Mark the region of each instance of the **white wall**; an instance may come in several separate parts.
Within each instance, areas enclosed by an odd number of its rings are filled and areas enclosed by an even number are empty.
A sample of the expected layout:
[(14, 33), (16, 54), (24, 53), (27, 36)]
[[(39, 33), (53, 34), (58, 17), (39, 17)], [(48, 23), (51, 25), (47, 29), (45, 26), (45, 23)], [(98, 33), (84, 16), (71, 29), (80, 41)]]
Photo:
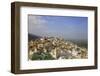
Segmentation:
[[(17, 75), (15, 75), (11, 73), (10, 72), (10, 64), (11, 56), (10, 58), (11, 52), (11, 47), (10, 49), (11, 45), (10, 46), (11, 42), (10, 38), (11, 34), (11, 17), (10, 13), (11, 13), (10, 7), (11, 9), (10, 4), (11, 2), (16, 1), (35, 2), (51, 3), (64, 4), (70, 4), (79, 5), (83, 5), (98, 6), (99, 8), (99, 13), (98, 18), (99, 16), (98, 23), (99, 21), (98, 25), (99, 23), (98, 27), (99, 28), (98, 31), (99, 29), (98, 33), (100, 33), (100, 22), (99, 22), (100, 20), (100, 0), (0, 0), (0, 76), (15, 76)], [(100, 75), (100, 59), (99, 60), (99, 69), (97, 70), (89, 70), (73, 71), (58, 72), (46, 73), (30, 74), (24, 74), (26, 76), (56, 76), (54, 75), (59, 76), (95, 76), (93, 75), (98, 76), (100, 76), (99, 73)], [(99, 51), (100, 49), (98, 49), (99, 57), (100, 58), (100, 51)], [(98, 40), (99, 45), (100, 47), (100, 40)], [(100, 34), (99, 34), (98, 38), (99, 37), (98, 39), (100, 39)], [(23, 74), (20, 75), (17, 76), (22, 76), (23, 76)]]

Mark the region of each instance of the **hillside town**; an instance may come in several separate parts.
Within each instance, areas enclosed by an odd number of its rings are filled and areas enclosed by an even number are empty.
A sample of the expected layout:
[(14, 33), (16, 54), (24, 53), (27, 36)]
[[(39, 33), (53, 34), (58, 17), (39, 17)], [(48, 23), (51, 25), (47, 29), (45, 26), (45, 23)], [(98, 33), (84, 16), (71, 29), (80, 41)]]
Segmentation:
[(38, 38), (34, 40), (30, 40), (28, 43), (28, 59), (31, 60), (51, 60), (66, 59), (86, 59), (88, 56), (88, 52), (86, 48), (80, 47), (77, 45), (69, 41), (67, 41), (61, 38), (53, 37), (41, 37), (43, 38)]

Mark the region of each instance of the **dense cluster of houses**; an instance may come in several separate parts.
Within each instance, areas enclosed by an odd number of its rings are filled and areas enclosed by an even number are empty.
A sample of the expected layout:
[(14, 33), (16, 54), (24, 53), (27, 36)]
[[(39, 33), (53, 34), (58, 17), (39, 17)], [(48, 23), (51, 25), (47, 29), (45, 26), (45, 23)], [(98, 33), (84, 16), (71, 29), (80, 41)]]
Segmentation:
[(88, 52), (86, 48), (80, 47), (77, 45), (69, 41), (67, 41), (61, 38), (53, 37), (42, 37), (44, 38), (39, 38), (34, 40), (30, 40), (28, 44), (28, 51), (29, 59), (32, 60), (32, 58), (35, 53), (39, 53), (40, 55), (45, 54), (47, 53), (51, 55), (53, 59), (83, 59), (87, 58), (87, 52)]

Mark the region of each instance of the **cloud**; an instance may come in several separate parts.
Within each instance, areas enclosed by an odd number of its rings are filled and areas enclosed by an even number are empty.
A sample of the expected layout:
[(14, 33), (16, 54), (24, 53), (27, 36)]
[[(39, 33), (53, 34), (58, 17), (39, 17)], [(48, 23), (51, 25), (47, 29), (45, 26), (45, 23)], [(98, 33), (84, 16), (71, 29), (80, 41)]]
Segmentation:
[(29, 15), (28, 18), (28, 32), (32, 34), (34, 34), (41, 35), (44, 30), (45, 32), (46, 28), (46, 24), (47, 26), (46, 21), (47, 20), (44, 20), (41, 16)]

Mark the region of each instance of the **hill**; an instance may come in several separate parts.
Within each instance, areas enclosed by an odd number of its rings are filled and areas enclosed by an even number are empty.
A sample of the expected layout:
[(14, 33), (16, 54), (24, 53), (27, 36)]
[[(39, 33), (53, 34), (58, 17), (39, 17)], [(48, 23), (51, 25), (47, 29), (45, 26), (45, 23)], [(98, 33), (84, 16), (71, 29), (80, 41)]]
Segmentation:
[(67, 41), (63, 39), (55, 37), (40, 37), (42, 38), (37, 38), (39, 39), (29, 41), (29, 46), (28, 44), (29, 50), (28, 49), (29, 53), (29, 59), (32, 60), (45, 60), (60, 59), (82, 59), (87, 58), (87, 49), (79, 46), (78, 45), (73, 43), (74, 42)]

